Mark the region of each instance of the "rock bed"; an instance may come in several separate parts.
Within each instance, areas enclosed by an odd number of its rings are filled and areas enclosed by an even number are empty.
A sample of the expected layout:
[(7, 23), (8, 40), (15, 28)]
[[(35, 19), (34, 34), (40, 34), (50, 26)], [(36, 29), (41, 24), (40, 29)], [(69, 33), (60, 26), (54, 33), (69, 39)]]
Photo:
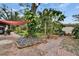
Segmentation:
[(27, 46), (31, 46), (35, 44), (39, 44), (43, 42), (44, 42), (44, 40), (36, 38), (26, 38), (20, 37), (16, 42), (18, 48), (22, 48)]
[[(63, 37), (60, 37), (55, 40), (55, 39), (49, 39), (49, 40), (45, 39), (44, 40), (43, 39), (42, 40), (37, 38), (22, 38), (22, 37), (17, 40), (16, 42), (18, 43), (17, 41), (22, 39), (24, 43), (25, 42), (22, 47), (26, 44), (26, 46), (30, 44), (32, 44), (32, 45), (35, 44), (34, 46), (27, 47), (22, 49), (18, 49), (15, 44), (10, 44), (11, 46), (7, 45), (7, 46), (5, 46), (6, 47), (8, 46), (8, 48), (4, 48), (5, 50), (0, 50), (0, 55), (3, 55), (4, 56), (5, 55), (5, 56), (72, 56), (73, 54), (75, 56), (74, 54), (68, 51), (67, 51), (65, 49), (61, 48), (61, 45), (60, 44), (64, 38), (67, 38), (63, 36)], [(36, 45), (38, 42), (39, 41), (41, 44)], [(46, 43), (41, 43), (41, 42), (45, 42), (46, 41)], [(30, 42), (29, 44), (27, 43)], [(25, 41), (27, 41), (26, 43)], [(43, 41), (42, 41), (43, 40)], [(47, 41), (46, 41), (47, 40)]]

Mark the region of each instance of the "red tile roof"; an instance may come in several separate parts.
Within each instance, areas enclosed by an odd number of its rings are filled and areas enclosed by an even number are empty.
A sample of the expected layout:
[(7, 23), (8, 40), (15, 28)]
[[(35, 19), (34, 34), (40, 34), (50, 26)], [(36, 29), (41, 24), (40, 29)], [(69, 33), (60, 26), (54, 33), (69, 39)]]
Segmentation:
[(26, 20), (21, 21), (23, 20), (17, 21), (16, 21), (4, 20), (0, 19), (0, 23), (2, 23), (15, 26), (20, 25), (21, 25), (31, 22), (29, 21), (24, 21)]

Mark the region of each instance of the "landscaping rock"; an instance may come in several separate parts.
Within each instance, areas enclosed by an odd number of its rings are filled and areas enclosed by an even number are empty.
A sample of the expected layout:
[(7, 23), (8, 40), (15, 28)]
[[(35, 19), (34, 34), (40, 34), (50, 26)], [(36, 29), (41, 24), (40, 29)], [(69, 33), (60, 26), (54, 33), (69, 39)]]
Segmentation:
[(40, 40), (42, 39), (34, 38), (28, 38), (20, 37), (16, 42), (18, 48), (22, 48), (28, 46), (35, 45), (33, 44), (38, 44), (44, 41)]

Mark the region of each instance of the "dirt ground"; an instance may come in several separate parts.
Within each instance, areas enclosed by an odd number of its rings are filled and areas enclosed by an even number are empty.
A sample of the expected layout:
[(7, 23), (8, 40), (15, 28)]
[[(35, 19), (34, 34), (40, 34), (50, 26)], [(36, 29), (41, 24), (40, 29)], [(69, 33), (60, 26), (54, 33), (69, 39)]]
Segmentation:
[[(73, 56), (77, 55), (67, 50), (62, 47), (64, 45), (61, 45), (63, 40), (64, 40), (64, 38), (68, 39), (68, 37), (62, 36), (60, 37), (47, 39), (47, 42), (36, 45), (35, 45), (28, 47), (27, 47), (20, 49), (17, 48), (16, 44), (14, 44), (15, 40), (20, 36), (14, 34), (9, 36), (3, 36), (5, 35), (0, 36), (1, 40), (6, 39), (5, 38), (9, 40), (12, 40), (14, 42), (6, 45), (4, 45), (0, 46), (0, 55), (3, 56)], [(2, 39), (2, 38), (3, 38), (3, 39)]]

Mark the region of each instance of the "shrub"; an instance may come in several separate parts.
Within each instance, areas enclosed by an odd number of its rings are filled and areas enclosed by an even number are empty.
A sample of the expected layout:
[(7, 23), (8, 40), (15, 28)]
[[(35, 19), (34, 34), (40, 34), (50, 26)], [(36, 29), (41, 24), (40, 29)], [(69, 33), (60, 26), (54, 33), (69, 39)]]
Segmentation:
[(74, 28), (72, 32), (72, 34), (76, 37), (74, 38), (79, 39), (79, 27), (78, 26)]
[(22, 27), (16, 27), (16, 28), (15, 32), (20, 35), (24, 37), (27, 37), (28, 36), (28, 32), (27, 29), (23, 30), (23, 29), (20, 28)]
[(28, 33), (27, 30), (20, 30), (22, 31), (18, 34), (24, 37), (28, 37)]
[(54, 33), (54, 34), (58, 35), (62, 36), (60, 35), (65, 35), (65, 32), (60, 29), (59, 30), (55, 30)]
[(62, 31), (62, 28), (65, 26), (59, 22), (55, 21), (53, 23), (52, 33), (58, 35), (64, 35), (65, 33), (66, 32)]

